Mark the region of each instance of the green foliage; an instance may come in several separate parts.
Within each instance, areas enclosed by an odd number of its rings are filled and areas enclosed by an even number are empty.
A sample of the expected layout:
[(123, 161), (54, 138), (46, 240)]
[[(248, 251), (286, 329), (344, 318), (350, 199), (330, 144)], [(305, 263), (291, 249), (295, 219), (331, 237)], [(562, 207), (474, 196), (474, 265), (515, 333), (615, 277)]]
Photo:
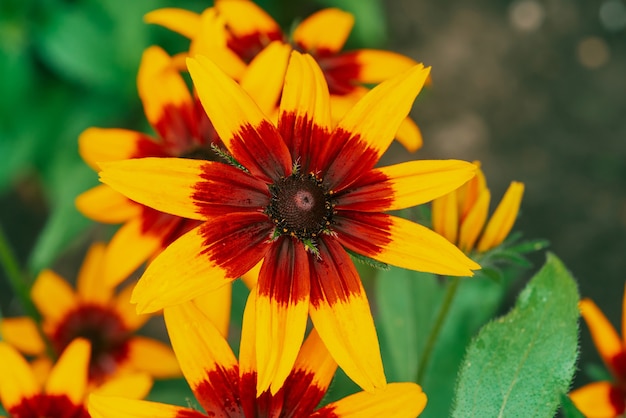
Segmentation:
[(457, 417), (480, 416), (515, 416), (522, 410), (525, 416), (553, 416), (560, 402), (560, 395), (568, 390), (575, 369), (578, 347), (578, 292), (574, 280), (557, 257), (549, 254), (545, 265), (520, 294), (512, 311), (486, 325), (470, 345), (464, 359), (457, 386), (456, 399), (453, 416)]
[(152, 390), (146, 399), (152, 401), (173, 405), (188, 407), (193, 407), (197, 409), (200, 409), (199, 405), (188, 384), (184, 377), (179, 379), (175, 379), (159, 380), (155, 381)]

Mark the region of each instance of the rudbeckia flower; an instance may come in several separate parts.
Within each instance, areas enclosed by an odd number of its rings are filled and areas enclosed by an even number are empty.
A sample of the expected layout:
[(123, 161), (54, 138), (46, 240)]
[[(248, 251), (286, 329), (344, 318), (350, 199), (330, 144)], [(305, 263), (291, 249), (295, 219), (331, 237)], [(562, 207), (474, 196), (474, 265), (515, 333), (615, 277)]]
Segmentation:
[(601, 418), (622, 417), (626, 411), (626, 288), (623, 298), (622, 337), (620, 338), (616, 330), (610, 322), (594, 302), (586, 298), (580, 302), (579, 307), (582, 315), (589, 328), (591, 336), (601, 358), (613, 377), (614, 381), (603, 381), (591, 383), (571, 392), (570, 397), (576, 406), (587, 418)]
[[(90, 350), (89, 342), (83, 339), (77, 339), (67, 346), (55, 364), (43, 384), (38, 381), (36, 374), (28, 363), (13, 346), (0, 340), (0, 402), (10, 417), (20, 418), (37, 417), (51, 417), (86, 418), (90, 417), (83, 403), (88, 392), (88, 373)], [(118, 381), (113, 385), (105, 384), (91, 393), (124, 395), (129, 397), (140, 398), (146, 395), (150, 387), (142, 376), (137, 375), (127, 377), (124, 382)]]
[[(234, 79), (239, 80), (247, 65), (272, 42), (280, 41), (290, 45), (296, 50), (308, 53), (315, 58), (322, 70), (331, 93), (331, 107), (333, 120), (339, 120), (368, 90), (367, 86), (381, 82), (403, 72), (415, 65), (415, 61), (405, 56), (391, 51), (371, 49), (360, 49), (352, 51), (342, 51), (354, 24), (354, 15), (336, 8), (329, 8), (318, 11), (298, 24), (289, 38), (274, 19), (252, 1), (244, 0), (216, 0), (213, 8), (206, 9), (202, 14), (175, 8), (158, 9), (145, 15), (145, 22), (162, 25), (191, 39), (189, 56), (202, 55), (209, 57)], [(415, 151), (422, 146), (422, 136), (417, 126), (409, 117), (400, 124), (396, 137), (409, 151)]]
[(317, 63), (309, 56), (293, 51), (287, 70), (277, 126), (273, 124), (241, 87), (207, 58), (189, 59), (189, 71), (204, 107), (226, 148), (221, 153), (230, 156), (227, 163), (181, 159), (135, 159), (104, 164), (100, 180), (132, 199), (162, 211), (203, 221), (202, 225), (179, 238), (154, 260), (137, 283), (132, 298), (139, 312), (150, 312), (188, 300), (198, 295), (226, 285), (262, 261), (257, 288), (257, 364), (262, 388), (285, 379), (292, 367), (305, 332), (307, 313), (336, 361), (352, 379), (368, 391), (385, 384), (378, 342), (366, 295), (349, 252), (405, 268), (466, 277), (480, 267), (440, 235), (416, 223), (383, 212), (419, 205), (458, 187), (474, 175), (475, 165), (461, 161), (414, 161), (382, 168), (374, 167), (389, 145), (430, 71), (419, 65), (373, 89), (333, 128), (330, 117), (328, 88)]
[(165, 308), (164, 315), (172, 344), (186, 379), (203, 411), (195, 409), (144, 401), (94, 395), (89, 398), (88, 407), (92, 417), (97, 418), (186, 417), (190, 418), (217, 417), (320, 417), (365, 417), (412, 418), (420, 414), (426, 403), (426, 396), (418, 385), (411, 383), (391, 383), (373, 393), (360, 392), (315, 410), (325, 394), (337, 368), (337, 366), (314, 329), (300, 348), (294, 367), (275, 393), (268, 391), (257, 392), (257, 369), (260, 365), (254, 355), (255, 334), (254, 307), (254, 292), (246, 306), (238, 362), (227, 342), (196, 306), (188, 304)]
[(433, 229), (459, 247), (462, 251), (469, 253), (474, 250), (481, 253), (485, 252), (499, 245), (508, 235), (513, 226), (518, 214), (524, 190), (524, 184), (519, 182), (512, 182), (486, 226), (491, 196), (479, 163), (475, 162), (477, 169), (477, 175), (457, 190), (435, 199), (432, 204), (432, 217)]
[[(31, 291), (32, 300), (42, 315), (45, 336), (55, 355), (60, 355), (75, 338), (86, 338), (91, 344), (89, 368), (89, 381), (96, 386), (112, 377), (128, 372), (144, 372), (156, 378), (167, 378), (181, 375), (178, 364), (169, 346), (152, 338), (135, 335), (136, 331), (149, 319), (149, 315), (137, 315), (133, 306), (129, 301), (132, 287), (128, 286), (115, 295), (113, 287), (104, 283), (101, 275), (105, 248), (104, 244), (94, 244), (88, 252), (77, 279), (76, 293), (65, 280), (50, 270), (43, 270), (36, 279)], [(46, 343), (40, 334), (34, 321), (27, 317), (5, 318), (0, 321), (1, 337), (27, 355), (44, 356), (46, 352)]]

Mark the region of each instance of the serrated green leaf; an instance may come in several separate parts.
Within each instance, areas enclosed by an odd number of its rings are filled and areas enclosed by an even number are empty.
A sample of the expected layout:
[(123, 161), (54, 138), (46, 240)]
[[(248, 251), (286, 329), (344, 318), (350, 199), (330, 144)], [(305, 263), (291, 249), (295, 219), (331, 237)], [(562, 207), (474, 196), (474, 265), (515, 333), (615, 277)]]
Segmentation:
[(561, 394), (561, 409), (562, 413), (565, 418), (586, 418), (576, 407), (570, 398), (565, 394)]
[(456, 400), (453, 412), (453, 417), (494, 417), (517, 416), (521, 413), (525, 416), (542, 417), (553, 416), (560, 402), (560, 394), (567, 392), (575, 369), (578, 346), (578, 292), (574, 280), (556, 256), (548, 253), (547, 262), (521, 293), (512, 311), (486, 325), (472, 342), (463, 361), (456, 392)]
[(549, 247), (550, 244), (548, 240), (542, 239), (538, 239), (534, 240), (524, 241), (518, 244), (507, 247), (507, 250), (515, 252), (519, 254), (526, 254), (526, 253), (539, 251)]

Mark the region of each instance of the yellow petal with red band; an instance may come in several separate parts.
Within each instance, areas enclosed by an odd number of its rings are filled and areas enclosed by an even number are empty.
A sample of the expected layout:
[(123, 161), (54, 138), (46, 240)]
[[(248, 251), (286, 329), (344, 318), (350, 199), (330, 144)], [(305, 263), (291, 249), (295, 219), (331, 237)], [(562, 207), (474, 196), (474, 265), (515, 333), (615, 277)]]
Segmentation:
[(82, 403), (87, 388), (88, 376), (88, 370), (90, 358), (91, 346), (87, 340), (79, 338), (71, 342), (65, 349), (56, 362), (52, 369), (45, 385), (45, 393), (53, 395), (66, 395), (73, 403), (78, 404)]
[(128, 342), (128, 349), (127, 360), (133, 369), (145, 372), (158, 379), (173, 378), (181, 375), (179, 364), (172, 350), (168, 345), (156, 340), (140, 336), (134, 336)]
[(329, 52), (337, 52), (341, 50), (349, 36), (354, 24), (354, 19), (353, 15), (336, 8), (329, 8), (318, 11), (305, 19), (298, 25), (294, 31), (293, 36), (295, 43), (306, 51), (314, 54), (318, 51)]
[(75, 307), (78, 301), (73, 289), (63, 278), (50, 270), (43, 270), (37, 278), (31, 289), (31, 298), (46, 321), (55, 322), (61, 319), (67, 312)]
[(614, 387), (610, 382), (603, 381), (588, 384), (571, 392), (569, 396), (579, 410), (588, 418), (596, 418), (617, 417), (624, 412), (624, 403), (623, 396), (618, 388)]
[(359, 71), (358, 78), (361, 83), (368, 84), (372, 84), (379, 83), (406, 71), (418, 63), (412, 59), (404, 55), (389, 51), (369, 49), (359, 49), (353, 53), (354, 59), (359, 67)]
[(619, 336), (616, 330), (599, 308), (592, 300), (586, 298), (580, 301), (579, 306), (582, 316), (585, 320), (589, 328), (592, 338), (597, 350), (604, 362), (611, 371), (615, 371), (613, 364), (613, 360), (624, 353), (625, 349)]
[(140, 205), (132, 201), (117, 191), (106, 185), (99, 185), (77, 196), (75, 203), (77, 208), (82, 214), (91, 219), (103, 223), (118, 224), (140, 215), (142, 210)]
[(372, 393), (365, 392), (361, 392), (351, 395), (333, 403), (329, 404), (320, 410), (312, 414), (310, 418), (334, 416), (344, 418), (374, 417), (397, 418), (413, 418), (419, 415), (424, 409), (428, 399), (419, 386), (413, 383), (390, 383), (385, 387)]
[(194, 38), (200, 29), (200, 15), (194, 12), (183, 9), (175, 8), (161, 8), (147, 13), (144, 17), (144, 22), (151, 24), (156, 24), (165, 27), (190, 39)]
[(105, 284), (103, 279), (104, 259), (106, 247), (103, 243), (94, 243), (89, 248), (77, 276), (76, 291), (78, 296), (82, 302), (95, 303), (103, 305), (107, 303), (111, 300), (113, 293), (113, 288)]
[(519, 182), (512, 182), (485, 228), (483, 235), (480, 240), (477, 247), (478, 251), (484, 252), (499, 245), (508, 235), (513, 226), (518, 214), (524, 190), (524, 184)]
[[(163, 212), (191, 219), (203, 219), (192, 199), (196, 185), (202, 173), (202, 166), (207, 163), (199, 160), (168, 158), (142, 158), (108, 163), (103, 164), (100, 174), (101, 181), (133, 200)], [(155, 188), (156, 183), (159, 187)]]
[(260, 34), (275, 32), (280, 32), (281, 29), (271, 16), (253, 2), (246, 0), (233, 1), (227, 0), (216, 0), (215, 7), (220, 15), (224, 17), (230, 31), (237, 37), (244, 37), (249, 35)]
[(333, 238), (324, 237), (319, 243), (320, 258), (311, 259), (311, 288), (310, 315), (317, 332), (334, 359), (349, 377), (362, 388), (369, 391), (383, 387), (386, 383), (377, 337), (367, 298), (355, 268), (347, 253)]
[(4, 318), (0, 320), (0, 337), (24, 354), (31, 355), (35, 355), (42, 354), (45, 350), (45, 344), (34, 320), (29, 317), (15, 317), (11, 318)]
[(337, 364), (330, 354), (315, 328), (313, 328), (301, 348), (297, 359), (294, 365), (294, 374), (298, 373), (311, 374), (313, 375), (310, 385), (314, 386), (324, 394), (327, 390), (334, 376), (337, 369)]
[(239, 376), (237, 361), (228, 343), (222, 336), (217, 328), (191, 303), (184, 303), (179, 305), (165, 308), (164, 315), (166, 324), (172, 345), (184, 376), (195, 394), (196, 398), (207, 411), (222, 412), (237, 408), (235, 401), (239, 392), (238, 386)]
[(0, 401), (2, 405), (6, 410), (10, 410), (14, 406), (22, 402), (23, 399), (31, 397), (39, 393), (40, 389), (35, 377), (26, 360), (11, 346), (5, 342), (0, 341), (0, 370), (3, 370), (0, 374)]
[(174, 418), (182, 416), (193, 418), (200, 418), (206, 415), (201, 414), (193, 409), (153, 402), (108, 396), (101, 396), (94, 394), (89, 397), (88, 406), (88, 410), (91, 418)]
[(79, 152), (84, 161), (92, 167), (95, 171), (100, 171), (99, 163), (102, 162), (122, 160), (132, 158), (139, 154), (141, 147), (157, 150), (157, 144), (148, 136), (139, 132), (124, 129), (110, 128), (92, 128), (85, 129), (78, 138)]

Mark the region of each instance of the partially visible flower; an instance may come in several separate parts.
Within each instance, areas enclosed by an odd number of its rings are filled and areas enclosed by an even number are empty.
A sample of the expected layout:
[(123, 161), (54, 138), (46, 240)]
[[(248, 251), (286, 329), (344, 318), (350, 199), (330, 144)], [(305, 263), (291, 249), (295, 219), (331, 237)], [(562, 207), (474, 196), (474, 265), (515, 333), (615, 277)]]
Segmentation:
[(571, 392), (570, 397), (576, 406), (587, 418), (608, 418), (622, 416), (626, 413), (626, 288), (625, 288), (622, 305), (623, 309), (622, 322), (622, 338), (620, 338), (616, 330), (606, 317), (594, 302), (586, 298), (580, 302), (579, 307), (582, 315), (589, 328), (591, 336), (601, 358), (613, 377), (613, 381), (601, 381), (588, 384)]
[(150, 387), (150, 382), (142, 375), (127, 376), (123, 381), (119, 380), (112, 385), (106, 384), (91, 392), (88, 391), (88, 373), (90, 350), (89, 342), (83, 339), (77, 339), (67, 346), (51, 370), (44, 383), (41, 384), (28, 362), (19, 353), (16, 349), (6, 342), (0, 340), (0, 402), (10, 418), (52, 417), (85, 418), (90, 417), (83, 403), (88, 393), (92, 393), (124, 395), (133, 398), (140, 398), (146, 395)]
[(100, 418), (185, 417), (189, 418), (224, 417), (236, 418), (305, 417), (361, 417), (412, 418), (420, 414), (426, 403), (426, 396), (418, 385), (411, 383), (391, 383), (372, 393), (360, 392), (315, 410), (327, 391), (337, 366), (314, 329), (300, 348), (294, 367), (275, 393), (265, 390), (258, 391), (255, 346), (254, 293), (251, 293), (245, 311), (238, 362), (227, 342), (197, 307), (188, 303), (164, 309), (164, 315), (172, 345), (186, 379), (203, 411), (194, 409), (151, 402), (92, 395), (87, 406), (93, 418)]
[(475, 174), (475, 165), (462, 161), (413, 161), (386, 167), (375, 167), (430, 72), (420, 65), (373, 88), (336, 126), (330, 121), (328, 89), (319, 67), (310, 56), (291, 51), (277, 125), (263, 113), (242, 88), (207, 58), (189, 59), (190, 73), (203, 105), (232, 158), (232, 164), (172, 158), (144, 158), (103, 164), (101, 180), (134, 200), (163, 211), (203, 221), (202, 225), (178, 239), (151, 262), (132, 294), (139, 312), (150, 312), (185, 301), (228, 284), (262, 261), (257, 291), (257, 354), (262, 384), (287, 378), (304, 336), (309, 313), (322, 339), (344, 372), (367, 391), (385, 384), (379, 347), (367, 297), (349, 252), (401, 267), (450, 275), (471, 276), (479, 266), (441, 236), (418, 224), (385, 212), (425, 203), (460, 186)]
[[(60, 355), (72, 341), (79, 337), (90, 341), (89, 382), (98, 385), (115, 376), (128, 372), (144, 372), (156, 378), (167, 378), (181, 375), (178, 364), (169, 346), (154, 339), (136, 335), (136, 331), (149, 319), (149, 315), (136, 315), (134, 306), (129, 303), (132, 286), (128, 286), (115, 295), (114, 288), (102, 281), (102, 270), (105, 248), (104, 244), (94, 244), (89, 250), (78, 276), (76, 293), (64, 279), (50, 270), (40, 272), (31, 290), (31, 297), (43, 317), (43, 330), (55, 355)], [(46, 343), (41, 337), (33, 320), (27, 317), (5, 318), (0, 321), (0, 331), (2, 338), (27, 355), (40, 356), (46, 355)]]
[[(369, 89), (369, 85), (376, 84), (399, 74), (414, 66), (416, 62), (408, 57), (391, 51), (371, 49), (360, 49), (352, 51), (342, 51), (354, 24), (353, 15), (336, 8), (323, 9), (311, 15), (298, 24), (289, 38), (274, 19), (252, 1), (246, 0), (216, 0), (214, 8), (210, 8), (199, 14), (186, 10), (174, 8), (159, 9), (145, 15), (146, 22), (162, 25), (191, 39), (189, 56), (204, 55), (211, 59), (234, 79), (239, 80), (247, 65), (272, 42), (279, 41), (289, 44), (296, 50), (308, 53), (315, 58), (322, 70), (331, 93), (331, 107), (333, 120), (339, 120)], [(422, 146), (422, 136), (417, 126), (410, 118), (406, 118), (399, 127), (396, 137), (409, 151), (415, 151)]]
[(478, 168), (476, 176), (456, 190), (434, 200), (432, 204), (432, 219), (433, 229), (459, 247), (464, 253), (469, 253), (474, 250), (481, 253), (485, 252), (499, 245), (508, 235), (513, 226), (518, 214), (524, 190), (524, 184), (519, 182), (512, 182), (486, 226), (487, 219), (491, 196), (479, 163), (475, 162)]

